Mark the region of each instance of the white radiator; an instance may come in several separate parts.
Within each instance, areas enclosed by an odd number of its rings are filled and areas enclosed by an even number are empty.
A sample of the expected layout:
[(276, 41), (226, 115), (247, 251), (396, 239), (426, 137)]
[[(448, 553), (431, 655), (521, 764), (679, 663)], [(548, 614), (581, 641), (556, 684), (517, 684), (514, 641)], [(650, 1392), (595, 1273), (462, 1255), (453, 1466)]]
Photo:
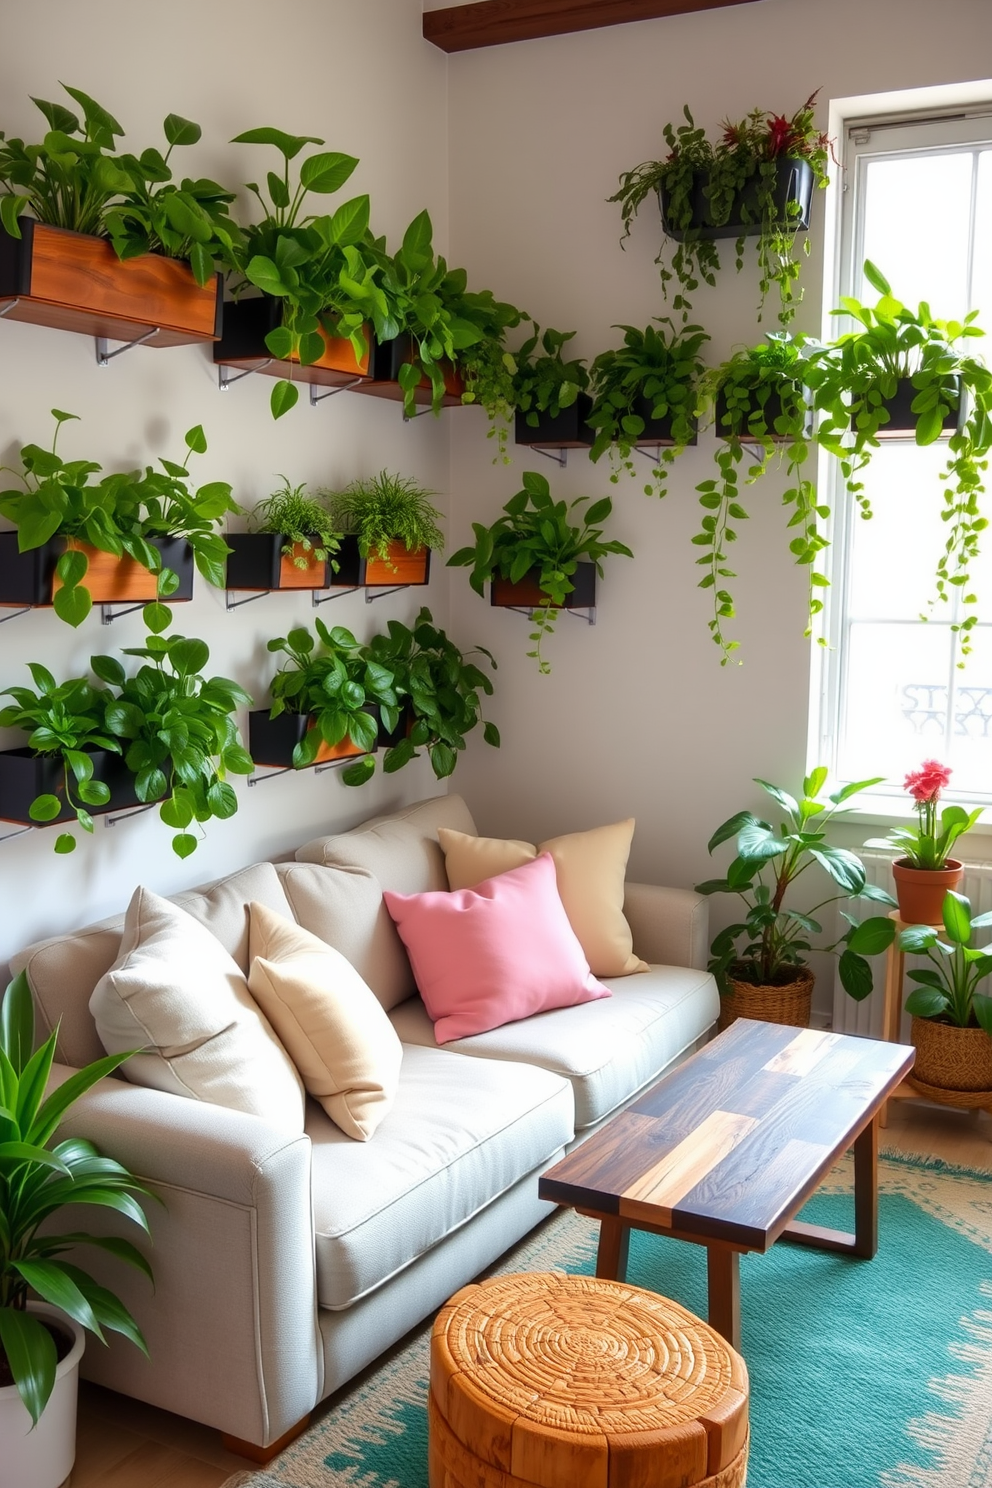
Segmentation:
[[(832, 1027), (835, 1032), (881, 1037), (886, 955), (869, 958), (872, 967), (874, 992), (860, 1004), (850, 998), (835, 974)], [(977, 915), (992, 910), (992, 862), (965, 863), (964, 878), (959, 890), (970, 899), (972, 913)], [(894, 885), (891, 871), (892, 855), (880, 851), (866, 850), (859, 854), (866, 868), (868, 882), (881, 887), (894, 895)], [(864, 900), (860, 907), (862, 919), (885, 911), (884, 907)], [(992, 933), (986, 930), (978, 933), (982, 944), (992, 939)], [(908, 1038), (909, 1016), (903, 1013), (903, 1036)], [(907, 958), (907, 966), (924, 963), (923, 959)], [(913, 985), (907, 981), (904, 991), (904, 999)], [(845, 922), (841, 921), (838, 933), (842, 932)]]

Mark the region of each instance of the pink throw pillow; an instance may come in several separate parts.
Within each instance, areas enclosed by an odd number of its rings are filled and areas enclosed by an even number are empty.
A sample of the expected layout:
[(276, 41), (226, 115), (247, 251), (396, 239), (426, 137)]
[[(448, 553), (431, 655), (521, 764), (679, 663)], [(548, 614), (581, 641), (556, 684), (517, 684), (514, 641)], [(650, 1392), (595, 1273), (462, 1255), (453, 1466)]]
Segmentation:
[(481, 882), (471, 889), (405, 895), (384, 891), (385, 904), (407, 949), (417, 984), (440, 1043), (483, 1032), (536, 1013), (611, 996), (610, 991), (594, 978), (558, 895), (554, 859), (544, 853), (519, 867)]

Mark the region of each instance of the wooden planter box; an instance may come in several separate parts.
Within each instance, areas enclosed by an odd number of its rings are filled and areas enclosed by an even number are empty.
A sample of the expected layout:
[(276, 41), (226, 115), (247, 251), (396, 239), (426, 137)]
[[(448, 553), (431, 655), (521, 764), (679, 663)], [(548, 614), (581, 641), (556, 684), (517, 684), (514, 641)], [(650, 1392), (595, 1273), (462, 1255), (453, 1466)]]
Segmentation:
[(586, 422), (592, 410), (592, 399), (586, 393), (579, 393), (575, 403), (554, 416), (547, 413), (539, 413), (536, 426), (527, 422), (527, 415), (519, 411), (515, 413), (514, 440), (517, 445), (564, 449), (591, 447), (597, 433)]
[[(491, 605), (498, 607), (516, 607), (527, 608), (545, 606), (549, 602), (539, 587), (539, 569), (534, 569), (515, 583), (499, 576), (493, 578), (491, 586)], [(590, 608), (595, 606), (597, 570), (594, 562), (580, 561), (572, 578), (574, 589), (566, 598), (561, 608), (570, 609)]]
[(151, 253), (121, 262), (108, 241), (20, 217), (22, 239), (16, 240), (0, 229), (0, 305), (17, 300), (5, 318), (121, 341), (137, 340), (154, 327), (156, 332), (144, 345), (171, 346), (216, 340), (221, 335), (222, 287), (218, 274), (202, 289), (186, 263)]
[[(375, 345), (370, 366), (370, 378), (355, 387), (355, 391), (396, 401), (403, 401), (403, 391), (398, 382), (399, 368), (412, 360), (412, 339), (407, 335), (402, 335), (394, 340)], [(461, 375), (453, 365), (445, 363), (443, 368), (446, 391), (442, 400), (442, 407), (461, 406), (465, 385)], [(418, 406), (430, 406), (432, 393), (430, 381), (424, 376), (415, 392), (414, 400)]]
[[(256, 765), (277, 768), (293, 768), (293, 751), (314, 725), (312, 716), (284, 713), (272, 720), (266, 709), (249, 711), (249, 752)], [(313, 764), (358, 757), (366, 753), (346, 737), (338, 745), (330, 746), (322, 742)], [(363, 710), (378, 721), (379, 711), (377, 704), (368, 704)]]
[[(75, 811), (66, 805), (52, 823), (34, 823), (29, 815), (30, 804), (38, 795), (51, 794), (65, 800), (65, 774), (62, 760), (59, 756), (37, 754), (27, 746), (0, 751), (0, 819), (24, 825), (45, 826), (75, 820)], [(127, 768), (122, 757), (108, 750), (86, 750), (91, 755), (94, 765), (93, 778), (108, 785), (111, 791), (110, 800), (103, 806), (84, 806), (92, 816), (139, 805), (134, 788), (135, 777)]]
[[(302, 589), (313, 590), (326, 588), (329, 580), (327, 560), (317, 560), (312, 551), (307, 553), (300, 544), (293, 544), (293, 557), (282, 552), (287, 540), (283, 534), (259, 533), (226, 534), (225, 539), (231, 551), (227, 558), (226, 585), (227, 590), (253, 590), (258, 591)], [(307, 559), (306, 568), (300, 568), (293, 560), (297, 553)]]
[[(40, 547), (23, 553), (18, 550), (17, 532), (0, 532), (0, 607), (50, 606), (56, 589), (61, 587), (55, 571), (58, 559), (68, 546), (86, 552), (89, 563), (84, 583), (95, 603), (146, 602), (157, 598), (157, 576), (128, 556), (119, 558), (73, 539), (56, 537)], [(194, 560), (192, 550), (184, 538), (153, 538), (148, 541), (162, 554), (163, 566), (173, 569), (179, 576), (180, 586), (168, 602), (186, 601), (192, 598)]]
[[(915, 438), (917, 416), (912, 411), (911, 405), (919, 390), (914, 387), (910, 379), (904, 379), (899, 382), (895, 396), (883, 402), (889, 414), (889, 422), (878, 429), (876, 437), (880, 439)], [(948, 411), (943, 420), (941, 438), (949, 437), (957, 431), (960, 417), (960, 383), (958, 383), (958, 397), (959, 407)], [(856, 427), (854, 414), (852, 416), (852, 428)]]
[[(773, 425), (775, 420), (781, 416), (782, 410), (781, 397), (773, 392), (767, 400), (762, 411), (764, 419), (769, 431), (767, 437), (774, 444), (787, 443), (790, 436), (782, 436), (775, 432)], [(719, 440), (728, 440), (735, 437), (723, 422), (727, 413), (727, 407), (725, 395), (721, 390), (717, 396), (715, 407), (714, 432)], [(736, 436), (742, 445), (759, 443), (759, 437), (748, 432), (745, 421), (743, 430)], [(808, 408), (804, 428), (807, 437), (812, 429), (812, 411)]]
[(347, 385), (356, 378), (369, 376), (374, 342), (370, 325), (365, 328), (367, 347), (365, 356), (359, 361), (348, 338), (331, 336), (321, 330), (326, 350), (318, 361), (302, 367), (298, 358), (274, 359), (265, 344), (265, 336), (281, 324), (282, 312), (281, 301), (272, 296), (225, 303), (222, 336), (213, 346), (214, 363), (302, 383), (327, 386)]
[[(709, 218), (709, 202), (704, 192), (709, 180), (708, 172), (696, 172), (694, 176), (691, 196), (692, 214), (687, 228), (672, 224), (669, 217), (669, 194), (663, 184), (659, 191), (662, 221), (665, 234), (677, 242), (689, 237), (711, 240), (759, 235), (762, 230), (758, 200), (758, 180), (752, 178), (738, 194), (727, 222), (721, 225), (714, 225)], [(812, 169), (805, 159), (780, 156), (776, 163), (775, 222), (785, 228), (803, 230), (808, 229), (814, 182)], [(798, 214), (791, 215), (788, 210), (790, 202), (799, 206)], [(743, 221), (743, 212), (746, 207), (753, 220)]]
[(355, 534), (348, 534), (343, 539), (335, 560), (338, 565), (337, 573), (328, 573), (329, 583), (356, 587), (423, 586), (430, 580), (431, 549), (424, 547), (410, 551), (400, 539), (389, 543), (389, 560), (385, 561), (375, 554), (366, 559), (361, 556)]

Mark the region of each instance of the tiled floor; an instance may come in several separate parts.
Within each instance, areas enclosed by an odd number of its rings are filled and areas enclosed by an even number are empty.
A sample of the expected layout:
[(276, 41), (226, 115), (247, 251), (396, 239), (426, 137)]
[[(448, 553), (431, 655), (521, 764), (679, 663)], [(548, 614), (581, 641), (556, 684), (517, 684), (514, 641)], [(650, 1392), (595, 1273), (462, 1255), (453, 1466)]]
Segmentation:
[[(252, 1466), (224, 1449), (216, 1432), (84, 1382), (80, 1398), (77, 1461), (72, 1477), (72, 1488), (219, 1488), (231, 1474)], [(958, 1113), (915, 1102), (898, 1102), (891, 1107), (890, 1124), (882, 1136), (883, 1145), (918, 1154), (931, 1154), (961, 1165), (992, 1170), (992, 1117), (983, 1113)]]

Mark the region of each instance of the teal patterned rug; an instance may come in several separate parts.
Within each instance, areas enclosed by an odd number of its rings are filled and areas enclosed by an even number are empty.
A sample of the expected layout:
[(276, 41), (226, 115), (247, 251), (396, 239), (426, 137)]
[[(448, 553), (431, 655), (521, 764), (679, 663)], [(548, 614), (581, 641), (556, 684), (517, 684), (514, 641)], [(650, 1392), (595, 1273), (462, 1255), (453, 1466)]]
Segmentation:
[[(872, 1262), (860, 1262), (789, 1246), (742, 1258), (743, 1347), (751, 1378), (751, 1452), (748, 1488), (992, 1488), (992, 1176), (896, 1156), (880, 1162), (880, 1251)], [(236, 1475), (224, 1488), (427, 1488), (426, 1413), (429, 1326), (362, 1381), (262, 1472)], [(629, 1281), (663, 1292), (705, 1317), (705, 1253), (701, 1248), (641, 1233), (632, 1236)], [(569, 1211), (556, 1216), (508, 1255), (496, 1269), (593, 1272), (597, 1226)], [(804, 1218), (836, 1228), (851, 1228), (850, 1167), (842, 1164), (804, 1212)]]

